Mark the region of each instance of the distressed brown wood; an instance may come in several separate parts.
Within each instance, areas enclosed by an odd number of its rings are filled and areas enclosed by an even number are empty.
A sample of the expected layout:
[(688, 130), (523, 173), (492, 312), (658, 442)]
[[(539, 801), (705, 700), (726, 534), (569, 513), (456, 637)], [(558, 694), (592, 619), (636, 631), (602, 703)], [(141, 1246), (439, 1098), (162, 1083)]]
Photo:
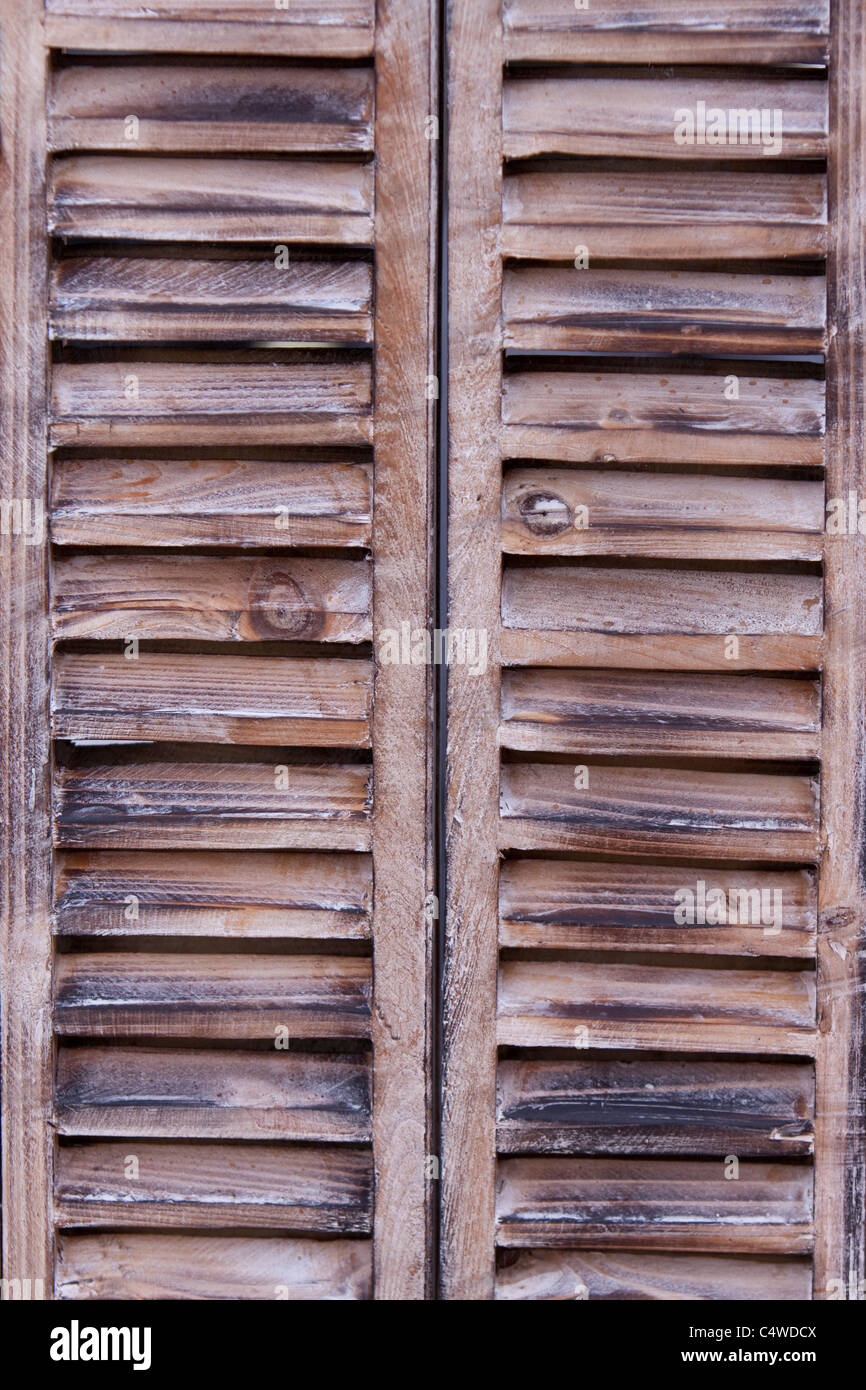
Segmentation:
[(498, 1239), (504, 1246), (569, 1246), (577, 1239), (591, 1246), (662, 1250), (723, 1251), (735, 1253), (808, 1253), (811, 1248), (811, 1170), (807, 1164), (777, 1165), (747, 1160), (741, 1163), (738, 1181), (726, 1181), (724, 1160), (706, 1161), (546, 1158), (503, 1158), (497, 1192)]
[(773, 956), (814, 959), (817, 918), (816, 874), (809, 870), (745, 870), (739, 867), (657, 865), (519, 858), (505, 861), (500, 874), (500, 945), (550, 950), (585, 949), (733, 956)]
[(672, 559), (772, 560), (781, 559), (820, 561), (823, 555), (824, 495), (821, 482), (656, 472), (631, 472), (546, 468), (511, 468), (505, 475), (502, 497), (503, 549), (506, 553), (533, 555), (610, 555)]
[(373, 240), (373, 165), (349, 161), (273, 158), (175, 158), (89, 154), (60, 157), (52, 161), (48, 193), (48, 229), (62, 237), (121, 237), (132, 241), (165, 239), (187, 242), (263, 241), (271, 244), (316, 243), (368, 246)]
[(669, 1254), (568, 1250), (519, 1250), (503, 1251), (497, 1277), (496, 1299), (521, 1300), (712, 1301), (809, 1301), (812, 1295), (811, 1263), (810, 1259), (760, 1256)]
[(252, 335), (307, 342), (334, 341), (368, 345), (372, 340), (372, 265), (357, 262), (294, 259), (287, 267), (277, 266), (273, 252), (254, 260), (228, 257), (193, 260), (179, 258), (71, 257), (53, 265), (50, 284), (50, 333), (55, 338), (84, 341), (248, 341)]
[(321, 1232), (370, 1232), (373, 1177), (369, 1153), (337, 1146), (313, 1147), (305, 1145), (259, 1144), (238, 1147), (217, 1143), (137, 1143), (138, 1175), (130, 1178), (124, 1172), (129, 1143), (72, 1141), (60, 1145), (55, 1193), (58, 1218), (62, 1223), (78, 1226), (140, 1227), (229, 1226)]
[(372, 1295), (372, 1242), (364, 1239), (329, 1239), (216, 1235), (211, 1233), (97, 1233), (62, 1233), (59, 1243), (56, 1298), (67, 1300), (149, 1300), (166, 1298), (184, 1300), (271, 1300), (279, 1298), (304, 1301), (366, 1300)]
[(255, 0), (149, 0), (145, 14), (132, 14), (123, 0), (45, 0), (47, 42), (56, 47), (126, 51), (144, 48), (158, 52), (195, 52), (355, 58), (368, 56), (373, 52), (374, 0), (304, 0), (285, 9), (267, 8)]
[[(504, 627), (501, 634), (501, 650), (503, 661), (511, 665), (599, 667), (681, 671), (729, 671), (732, 667), (729, 649), (720, 635), (668, 633), (658, 634), (630, 633), (568, 632), (533, 629), (511, 629)], [(822, 635), (785, 634), (738, 634), (737, 669), (741, 671), (770, 672), (814, 672), (821, 666)]]
[(659, 165), (650, 177), (633, 169), (529, 171), (519, 170), (506, 175), (503, 192), (502, 249), (507, 256), (574, 261), (584, 246), (592, 266), (598, 258), (718, 260), (821, 256), (827, 249), (827, 178), (820, 173), (736, 172)]
[(274, 1054), (210, 1051), (199, 1048), (176, 1050), (67, 1045), (59, 1048), (56, 1090), (58, 1132), (68, 1136), (122, 1136), (170, 1139), (287, 1139), (309, 1142), (364, 1142), (370, 1140), (370, 1067), (363, 1057), (337, 1054)]
[(359, 1038), (369, 1036), (371, 961), (358, 957), (153, 954), (108, 952), (72, 954), (57, 957), (55, 999), (55, 1027), (60, 1036), (179, 1038), (275, 1039), (282, 1027), (293, 1037)]
[(138, 850), (63, 854), (56, 856), (54, 880), (54, 922), (57, 933), (73, 936), (295, 937), (305, 939), (369, 939), (371, 935), (372, 864), (369, 857), (360, 854), (246, 853), (149, 853)]
[(693, 0), (645, 0), (637, 6), (628, 0), (606, 0), (606, 4), (577, 9), (554, 0), (503, 0), (506, 57), (511, 61), (629, 62), (694, 63), (815, 63), (827, 60), (830, 0), (799, 0), (781, 5), (768, 0), (725, 0), (724, 6)]
[[(48, 140), (51, 150), (114, 150), (151, 152), (369, 152), (372, 148), (373, 74), (366, 67), (289, 67), (282, 63), (184, 62), (179, 66), (118, 58), (106, 63), (80, 59), (54, 71), (48, 97)], [(128, 116), (134, 116), (137, 124), (130, 128)]]

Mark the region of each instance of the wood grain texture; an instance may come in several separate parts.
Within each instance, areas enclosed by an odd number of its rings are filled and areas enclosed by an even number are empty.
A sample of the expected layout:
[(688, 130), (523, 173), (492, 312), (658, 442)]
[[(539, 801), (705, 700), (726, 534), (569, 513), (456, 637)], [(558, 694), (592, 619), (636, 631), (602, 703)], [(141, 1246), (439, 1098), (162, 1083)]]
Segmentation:
[(354, 58), (369, 56), (373, 52), (374, 0), (294, 0), (289, 9), (266, 8), (257, 0), (150, 0), (136, 12), (121, 0), (46, 0), (46, 34), (51, 46), (108, 51), (147, 50), (172, 53), (185, 52)]
[(504, 0), (505, 53), (509, 61), (635, 63), (813, 63), (825, 61), (828, 53), (829, 0), (799, 0), (781, 5), (771, 0), (725, 0), (724, 9), (694, 0), (645, 0), (637, 5), (618, 0), (579, 11), (556, 0)]
[[(829, 547), (825, 572), (827, 611), (822, 779), (822, 835), (824, 850), (819, 881), (819, 930), (818, 955), (819, 1025), (817, 1062), (815, 1298), (860, 1296), (866, 1277), (866, 1079), (864, 1075), (864, 927), (866, 899), (864, 880), (864, 691), (866, 684), (864, 613), (858, 598), (866, 584), (866, 546), (857, 534), (836, 540)], [(830, 345), (827, 362), (828, 402), (831, 428), (828, 440), (828, 496), (863, 495), (866, 490), (866, 367), (866, 294), (862, 229), (866, 199), (864, 136), (866, 109), (862, 75), (866, 54), (866, 15), (861, 4), (840, 0), (834, 5), (831, 66), (831, 144), (829, 171), (832, 228), (828, 264)]]
[[(583, 667), (680, 671), (729, 671), (732, 663), (725, 644), (718, 636), (674, 633), (657, 634), (578, 632), (502, 628), (501, 653), (504, 664), (518, 666)], [(737, 670), (749, 672), (815, 672), (821, 665), (823, 642), (820, 635), (784, 634), (739, 634)]]
[(755, 1256), (667, 1254), (568, 1250), (525, 1250), (503, 1252), (497, 1279), (496, 1298), (504, 1300), (681, 1301), (810, 1301), (812, 1288), (811, 1261), (806, 1258), (779, 1258)]
[(502, 946), (552, 950), (587, 949), (734, 956), (773, 956), (814, 959), (817, 918), (817, 877), (809, 870), (756, 870), (737, 867), (640, 865), (517, 858), (505, 861), (500, 872), (500, 941)]
[[(50, 881), (50, 751), (47, 716), (49, 692), (47, 617), (48, 554), (39, 529), (45, 506), (47, 466), (45, 432), (47, 349), (45, 333), (47, 248), (40, 214), (44, 203), (44, 98), (46, 74), (41, 8), (34, 0), (2, 0), (0, 7), (0, 295), (0, 491), (8, 533), (0, 536), (0, 821), (4, 829), (0, 881), (0, 995), (2, 1002), (0, 1061), (2, 1065), (3, 1277), (42, 1282), (51, 1290), (54, 1239), (49, 1217), (54, 1143), (49, 1125), (51, 1102), (51, 955), (48, 892)], [(36, 532), (15, 534), (14, 503), (29, 508)]]
[(69, 1136), (124, 1136), (157, 1139), (287, 1139), (309, 1142), (369, 1142), (371, 1098), (369, 1062), (362, 1057), (328, 1054), (226, 1052), (193, 1048), (181, 1050), (87, 1046), (59, 1048), (56, 1087), (56, 1114), (59, 1133)]
[(241, 1227), (336, 1233), (369, 1233), (371, 1223), (372, 1167), (369, 1153), (337, 1146), (326, 1147), (262, 1143), (239, 1147), (220, 1143), (137, 1143), (138, 1176), (131, 1178), (124, 1174), (129, 1142), (72, 1142), (60, 1145), (54, 1198), (60, 1225), (110, 1227)]
[(820, 352), (825, 344), (826, 284), (822, 275), (796, 276), (669, 270), (609, 270), (530, 266), (506, 269), (503, 288), (504, 347), (521, 351), (686, 353), (724, 351), (745, 353)]
[(266, 641), (364, 642), (371, 638), (371, 578), (369, 561), (340, 559), (207, 557), (161, 554), (112, 556), (81, 554), (58, 559), (53, 570), (52, 619), (55, 637), (192, 639), (241, 642)]
[(735, 969), (680, 966), (674, 970), (668, 962), (649, 965), (614, 962), (517, 960), (504, 962), (500, 968), (498, 1038), (501, 1045), (540, 1047), (663, 1049), (669, 1051), (751, 1053), (809, 1056), (815, 1052), (815, 977), (807, 970)]
[(225, 1236), (210, 1234), (64, 1233), (60, 1233), (56, 1290), (57, 1299), (113, 1301), (166, 1299), (232, 1301), (240, 1300), (349, 1301), (370, 1299), (372, 1292), (372, 1242), (362, 1239), (327, 1239)]
[(599, 1155), (718, 1155), (735, 1152), (738, 1157), (774, 1157), (811, 1154), (814, 1105), (814, 1069), (805, 1063), (644, 1060), (640, 1057), (626, 1061), (597, 1058), (585, 1061), (501, 1061), (498, 1072), (497, 1143), (500, 1153), (551, 1153)]
[[(158, 152), (369, 152), (372, 148), (373, 73), (366, 67), (292, 67), (264, 60), (253, 64), (186, 61), (172, 65), (119, 58), (104, 63), (83, 58), (54, 70), (48, 98), (48, 140), (50, 150), (111, 150)], [(132, 135), (127, 119), (131, 113), (138, 119)]]
[[(824, 391), (822, 382), (806, 379), (759, 378), (736, 370), (737, 364), (730, 361), (718, 375), (674, 374), (655, 376), (643, 373), (572, 371), (516, 371), (505, 376), (502, 406), (504, 452), (508, 457), (581, 462), (668, 462), (726, 464), (817, 465), (823, 463)], [(730, 376), (738, 377), (738, 399), (726, 400), (725, 387)]]
[(119, 1038), (266, 1039), (272, 1042), (285, 1027), (289, 1037), (361, 1038), (369, 1035), (371, 964), (367, 958), (330, 956), (203, 955), (107, 952), (59, 955), (57, 962), (54, 1017), (56, 1033), (64, 1037)]
[(738, 1181), (726, 1181), (724, 1160), (708, 1161), (547, 1158), (508, 1158), (500, 1161), (497, 1191), (497, 1240), (504, 1246), (569, 1246), (577, 1242), (595, 1247), (745, 1253), (808, 1253), (812, 1247), (811, 1217), (812, 1173), (807, 1164), (780, 1165), (747, 1160), (740, 1164)]
[(504, 764), (501, 774), (500, 848), (505, 849), (643, 854), (691, 854), (728, 859), (813, 863), (818, 857), (818, 789), (816, 779), (802, 774), (683, 769), (651, 765), (596, 762), (581, 755), (579, 767), (585, 770), (578, 779), (573, 765), (525, 762)]
[(580, 752), (611, 755), (635, 753), (766, 758), (818, 758), (820, 738), (819, 683), (748, 676), (589, 670), (582, 671), (512, 670), (502, 673), (500, 744), (507, 748), (538, 752)]
[(313, 243), (366, 246), (372, 243), (373, 195), (373, 165), (354, 162), (300, 158), (204, 158), (84, 154), (56, 157), (49, 172), (48, 229), (62, 237), (122, 237), (129, 241), (164, 240), (191, 242), (261, 241), (273, 244)]
[(512, 468), (505, 475), (502, 497), (503, 550), (516, 555), (611, 555), (676, 559), (794, 559), (816, 561), (823, 557), (824, 495), (821, 482), (656, 472), (631, 472), (538, 468)]
[(372, 532), (372, 469), (367, 463), (347, 462), (342, 454), (304, 460), (296, 450), (293, 459), (182, 457), (110, 457), (61, 451), (53, 456), (50, 527), (52, 541), (57, 545), (162, 547), (206, 544), (220, 547), (369, 546)]
[(372, 266), (362, 262), (296, 259), (284, 267), (277, 265), (273, 253), (254, 260), (225, 256), (198, 260), (154, 257), (75, 256), (53, 263), (50, 280), (49, 328), (52, 337), (80, 341), (162, 342), (249, 341), (252, 336), (307, 342), (342, 342), (364, 346), (372, 341)]
[(270, 751), (255, 761), (255, 749), (176, 745), (169, 749), (70, 750), (55, 772), (55, 843), (61, 847), (80, 849), (317, 849), (369, 851), (371, 792), (369, 764), (328, 761), (326, 752), (300, 759), (283, 750)]
[[(586, 76), (508, 76), (503, 87), (503, 139), (506, 159), (546, 155), (608, 156), (675, 159), (751, 159), (772, 153), (769, 142), (774, 135), (779, 139), (774, 152), (786, 158), (820, 158), (826, 155), (828, 142), (827, 84), (782, 76), (669, 78), (662, 73), (658, 78)], [(674, 136), (682, 111), (689, 110), (695, 115), (702, 100), (708, 112), (723, 110), (728, 138), (708, 143), (693, 142), (679, 144)], [(759, 121), (758, 127), (737, 126), (727, 124), (730, 112), (751, 112)], [(759, 111), (782, 113), (766, 127), (767, 141), (761, 143)]]
[(442, 1297), (458, 1301), (491, 1299), (494, 1289), (495, 1112), (498, 847), (496, 839), (498, 756), (494, 738), (499, 706), (498, 575), (501, 562), (499, 507), (501, 460), (497, 437), (501, 388), (501, 262), (499, 252), (502, 186), (501, 86), (503, 61), (500, 0), (451, 0), (447, 99), (449, 108), (448, 203), (448, 622), (455, 628), (485, 631), (490, 645), (485, 673), (471, 675), (466, 666), (451, 666), (447, 688), (447, 748), (444, 832), (448, 866), (447, 907), (444, 931), (441, 1234), (440, 1260)]
[(506, 256), (575, 261), (578, 246), (586, 246), (590, 265), (602, 258), (718, 260), (821, 256), (827, 250), (827, 177), (819, 173), (739, 172), (658, 166), (650, 179), (635, 170), (573, 170), (565, 167), (549, 172), (515, 170), (505, 177), (503, 195), (502, 249)]
[(357, 748), (370, 747), (373, 663), (330, 659), (240, 658), (200, 655), (177, 656), (146, 652), (133, 662), (121, 655), (58, 654), (55, 658), (52, 691), (52, 728), (55, 737), (77, 741), (170, 741)]

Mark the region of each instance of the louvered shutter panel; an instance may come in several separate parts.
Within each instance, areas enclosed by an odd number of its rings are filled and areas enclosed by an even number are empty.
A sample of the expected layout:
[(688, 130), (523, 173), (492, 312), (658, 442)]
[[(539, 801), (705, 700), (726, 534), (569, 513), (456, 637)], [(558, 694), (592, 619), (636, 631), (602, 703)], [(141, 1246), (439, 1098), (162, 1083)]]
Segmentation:
[(863, 1266), (861, 1057), (863, 540), (823, 525), (834, 500), (863, 497), (863, 8), (853, 2), (626, 4), (621, 0), (452, 0), (449, 48), (449, 624), (491, 634), (486, 672), (455, 664), (449, 672), (448, 895), (444, 1030), (443, 1286), (446, 1298), (701, 1299), (856, 1297)]
[(422, 1298), (429, 1285), (428, 1093), (430, 909), (429, 669), (375, 659), (390, 632), (427, 627), (430, 588), (431, 210), (435, 148), (425, 124), (434, 105), (432, 19), (424, 0), (291, 0), (290, 4), (165, 0), (140, 6), (102, 0), (3, 3), (4, 496), (48, 511), (45, 536), (5, 535), (7, 846), (5, 1275), (38, 1281), (57, 1298)]

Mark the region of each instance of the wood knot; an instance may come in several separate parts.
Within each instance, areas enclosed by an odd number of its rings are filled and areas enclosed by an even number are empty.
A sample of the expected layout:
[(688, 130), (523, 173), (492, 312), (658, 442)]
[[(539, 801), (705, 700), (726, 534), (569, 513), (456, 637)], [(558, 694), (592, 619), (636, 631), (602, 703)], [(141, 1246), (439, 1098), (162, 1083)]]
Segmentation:
[(547, 492), (535, 492), (522, 496), (518, 505), (521, 518), (525, 526), (532, 534), (542, 536), (555, 536), (571, 528), (574, 522), (574, 514), (572, 508), (560, 496)]
[(316, 606), (304, 592), (297, 579), (284, 569), (262, 571), (254, 577), (250, 592), (250, 622), (256, 634), (262, 637), (295, 640), (315, 640), (321, 635), (325, 621), (325, 615), (320, 606)]

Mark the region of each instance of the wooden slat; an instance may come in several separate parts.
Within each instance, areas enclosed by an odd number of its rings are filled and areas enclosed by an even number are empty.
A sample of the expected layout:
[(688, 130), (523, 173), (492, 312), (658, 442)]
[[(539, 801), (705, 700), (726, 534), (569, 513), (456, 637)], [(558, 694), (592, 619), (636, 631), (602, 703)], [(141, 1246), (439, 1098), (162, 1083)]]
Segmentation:
[(55, 773), (55, 841), (61, 847), (81, 849), (233, 849), (274, 848), (368, 850), (370, 846), (370, 771), (368, 765), (328, 761), (325, 753), (303, 763), (280, 749), (265, 760), (253, 760), (253, 750), (218, 747), (210, 758), (206, 748), (180, 745), (168, 750), (73, 750)]
[(498, 1072), (497, 1147), (503, 1153), (560, 1153), (610, 1155), (717, 1155), (734, 1152), (739, 1157), (774, 1157), (811, 1154), (814, 1107), (814, 1069), (807, 1064), (788, 1063), (645, 1060), (639, 1057), (628, 1061), (601, 1059), (574, 1061), (503, 1060)]
[(528, 850), (576, 850), (635, 854), (686, 853), (726, 859), (814, 862), (818, 856), (818, 785), (810, 776), (682, 769), (653, 766), (595, 763), (581, 756), (578, 765), (586, 770), (578, 780), (573, 766), (545, 763), (513, 763), (502, 766), (500, 848)]
[(822, 587), (820, 578), (814, 575), (716, 570), (610, 568), (576, 565), (567, 567), (539, 566), (506, 566), (503, 577), (502, 616), (505, 628), (596, 633), (609, 636), (623, 634), (715, 634), (820, 636), (822, 620)]
[(732, 352), (743, 353), (820, 352), (825, 344), (826, 284), (822, 275), (799, 276), (677, 270), (577, 270), (573, 267), (522, 267), (506, 269), (503, 288), (504, 340), (506, 348), (529, 351)]
[(269, 559), (157, 554), (146, 556), (75, 555), (58, 560), (53, 573), (53, 629), (56, 637), (193, 639), (235, 641), (277, 641), (360, 642), (371, 638), (370, 564), (363, 560), (287, 558)]
[(659, 473), (556, 469), (542, 467), (509, 469), (505, 477), (502, 500), (504, 551), (517, 554), (608, 555), (678, 559), (777, 559), (820, 560), (823, 554), (824, 494), (821, 482)]
[(56, 1095), (57, 1128), (62, 1135), (160, 1138), (287, 1139), (306, 1141), (369, 1141), (371, 1101), (369, 1062), (361, 1057), (324, 1054), (231, 1052), (200, 1049), (176, 1050), (63, 1045), (58, 1052)]
[(552, 961), (505, 961), (500, 968), (498, 1038), (501, 1045), (541, 1047), (660, 1049), (671, 1051), (812, 1055), (815, 1047), (815, 988), (813, 975), (806, 971), (750, 970), (638, 964)]
[[(670, 634), (658, 635), (580, 633), (503, 629), (501, 636), (502, 661), (515, 666), (594, 667), (696, 671), (730, 671), (731, 660), (718, 636)], [(757, 636), (739, 636), (738, 669), (745, 671), (814, 672), (821, 664), (822, 640), (820, 636), (762, 634)]]
[(500, 872), (500, 945), (538, 949), (588, 949), (758, 956), (813, 958), (817, 920), (816, 880), (809, 870), (778, 871), (696, 866), (689, 867), (521, 859), (505, 861)]
[[(590, 156), (634, 156), (667, 159), (753, 159), (775, 154), (785, 158), (820, 158), (826, 155), (828, 125), (827, 86), (820, 81), (771, 76), (670, 78), (662, 73), (658, 78), (624, 77), (507, 77), (503, 89), (503, 142), (505, 158), (560, 154)], [(699, 102), (703, 102), (707, 113), (720, 110), (727, 112), (750, 112), (759, 119), (756, 127), (737, 128), (738, 142), (698, 143), (698, 126), (694, 143), (676, 143), (675, 132), (681, 118), (675, 113), (689, 110), (697, 116)], [(766, 140), (761, 144), (760, 111), (766, 112)]]
[(48, 229), (63, 237), (122, 237), (129, 240), (177, 240), (186, 242), (261, 241), (273, 244), (322, 243), (365, 246), (372, 243), (373, 165), (345, 161), (290, 159), (167, 158), (121, 155), (78, 155), (56, 158), (51, 164), (48, 197)]
[(696, 168), (654, 169), (651, 177), (631, 170), (518, 172), (506, 176), (503, 199), (503, 251), (506, 256), (575, 261), (578, 246), (585, 246), (592, 266), (596, 258), (613, 257), (705, 260), (816, 257), (827, 252), (827, 179), (820, 173), (778, 173), (769, 168), (758, 173)]
[(560, 1250), (524, 1250), (503, 1252), (497, 1282), (496, 1298), (504, 1300), (564, 1300), (747, 1301), (811, 1301), (812, 1293), (811, 1262), (807, 1259), (700, 1255)]
[(610, 754), (672, 754), (762, 758), (818, 758), (820, 741), (820, 703), (818, 682), (748, 676), (587, 670), (578, 671), (514, 670), (503, 672), (500, 737), (501, 746), (526, 751)]
[[(759, 378), (732, 361), (714, 375), (568, 371), (514, 372), (505, 376), (503, 400), (503, 450), (507, 457), (584, 462), (600, 461), (794, 465), (823, 463), (824, 384), (810, 379)], [(724, 392), (730, 375), (739, 378), (739, 398), (728, 400)]]
[(58, 1220), (62, 1225), (123, 1227), (240, 1227), (323, 1232), (370, 1232), (372, 1200), (372, 1165), (369, 1153), (343, 1148), (277, 1144), (254, 1144), (242, 1148), (222, 1143), (139, 1143), (136, 1148), (137, 1174), (127, 1176), (128, 1142), (70, 1142), (60, 1146), (55, 1191)]
[(570, 1246), (574, 1243), (639, 1249), (757, 1253), (808, 1253), (812, 1246), (811, 1225), (812, 1176), (810, 1166), (771, 1164), (746, 1160), (740, 1164), (738, 1180), (726, 1180), (723, 1158), (712, 1161), (546, 1158), (508, 1158), (500, 1161), (497, 1200), (498, 1243), (507, 1246)]
[(54, 263), (50, 281), (50, 334), (56, 338), (84, 341), (113, 340), (125, 342), (248, 341), (254, 336), (306, 342), (338, 341), (364, 346), (372, 341), (372, 266), (363, 262), (295, 259), (282, 268), (272, 255), (253, 260), (228, 257), (201, 259), (74, 256)]
[[(50, 150), (117, 150), (138, 152), (369, 152), (372, 148), (373, 73), (365, 67), (293, 67), (265, 61), (243, 64), (186, 61), (179, 66), (117, 58), (105, 63), (83, 60), (55, 69), (48, 99), (48, 141)], [(138, 125), (130, 133), (129, 114), (137, 117)]]
[(511, 61), (625, 62), (644, 63), (818, 63), (827, 60), (830, 0), (792, 0), (781, 5), (771, 0), (726, 0), (723, 9), (703, 0), (660, 0), (609, 0), (604, 4), (579, 9), (556, 0), (504, 0), (505, 55)]
[(231, 954), (203, 955), (106, 952), (58, 955), (55, 985), (55, 1030), (62, 1036), (216, 1039), (274, 1039), (283, 1027), (295, 1038), (366, 1037), (369, 1032), (371, 961), (359, 957)]
[(71, 454), (60, 450), (53, 460), (50, 529), (54, 544), (88, 546), (177, 546), (203, 544), (210, 546), (368, 546), (371, 538), (372, 469), (365, 463), (346, 463), (338, 456), (320, 462), (234, 458), (116, 458)]
[(367, 1300), (372, 1295), (372, 1242), (363, 1239), (335, 1240), (223, 1236), (209, 1234), (61, 1233), (54, 1296), (64, 1300), (272, 1300), (276, 1298), (304, 1301)]
[(237, 658), (220, 656), (141, 653), (134, 664), (121, 654), (59, 654), (55, 658), (52, 698), (52, 728), (55, 737), (77, 741), (150, 740), (357, 748), (370, 747), (373, 663), (331, 659)]
[(57, 933), (78, 936), (178, 936), (369, 939), (373, 867), (368, 856), (339, 854), (219, 853), (160, 853), (109, 851), (90, 853), (69, 853), (56, 856), (54, 879), (54, 922)]
[(53, 444), (128, 445), (277, 444), (367, 445), (372, 440), (370, 363), (347, 355), (329, 360), (307, 360), (303, 355), (274, 351), (198, 352), (195, 361), (166, 352), (151, 360), (131, 349), (110, 359), (56, 362), (52, 372), (50, 436)]

